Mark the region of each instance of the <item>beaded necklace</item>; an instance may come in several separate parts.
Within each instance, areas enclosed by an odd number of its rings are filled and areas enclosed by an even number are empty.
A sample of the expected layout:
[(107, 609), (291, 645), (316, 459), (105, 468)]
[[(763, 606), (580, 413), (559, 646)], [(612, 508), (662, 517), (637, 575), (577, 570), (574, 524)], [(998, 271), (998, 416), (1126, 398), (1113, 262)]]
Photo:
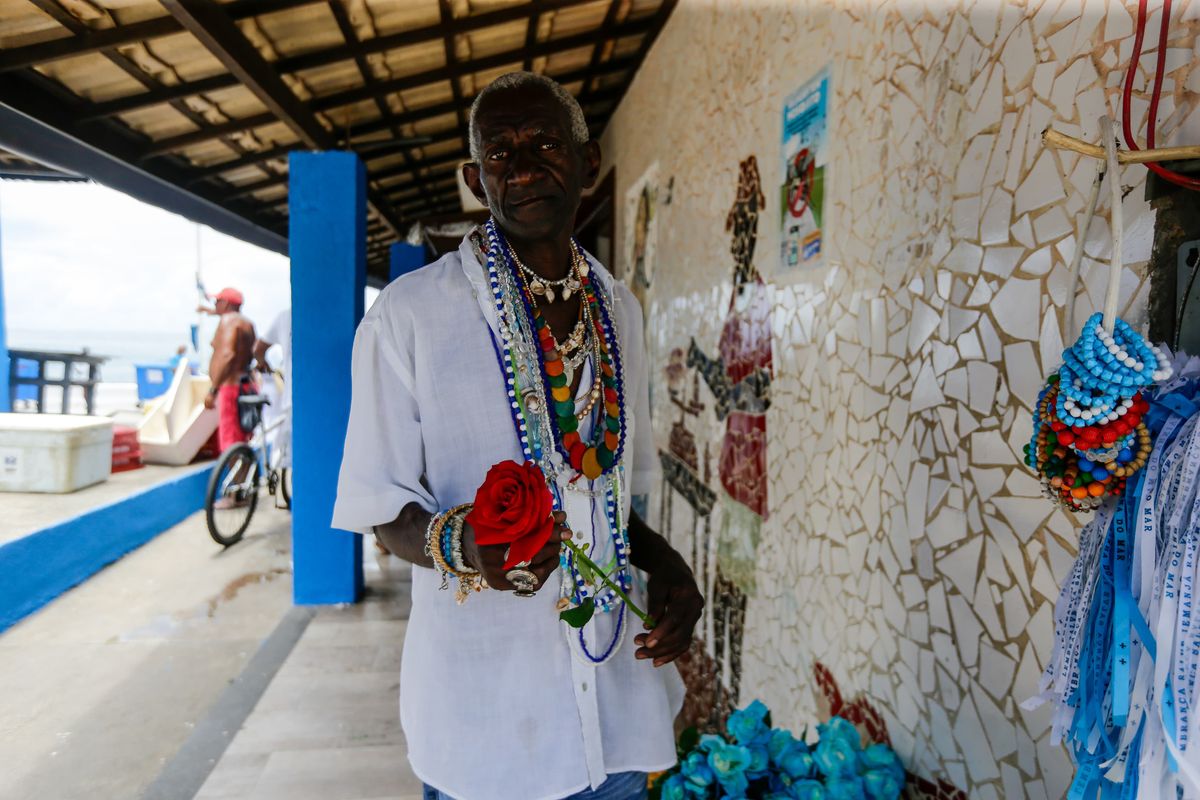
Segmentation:
[[(486, 263), (501, 340), (492, 337), (493, 348), (503, 373), (513, 423), (525, 458), (539, 464), (548, 478), (557, 511), (564, 507), (558, 478), (562, 477), (568, 490), (604, 497), (607, 526), (614, 554), (611, 577), (626, 593), (632, 588), (627, 526), (620, 512), (624, 469), (620, 459), (624, 438), (623, 386), (619, 340), (602, 293), (587, 279), (580, 283), (594, 328), (593, 339), (603, 343), (603, 350), (592, 355), (594, 372), (605, 374), (605, 417), (594, 421), (595, 433), (607, 438), (614, 410), (619, 430), (611, 467), (592, 477), (581, 469), (585, 462), (582, 456), (572, 459), (557, 426), (567, 409), (551, 391), (557, 387), (549, 379), (544, 337), (540, 332), (547, 327), (535, 309), (516, 265), (508, 256), (508, 248), (495, 223), (491, 220), (484, 226), (487, 237)], [(565, 548), (559, 560), (563, 577), (559, 609), (591, 599), (599, 613), (617, 612), (612, 639), (598, 656), (590, 651), (583, 630), (563, 626), (576, 656), (592, 664), (604, 663), (616, 653), (623, 639), (625, 603), (608, 587), (596, 591)], [(593, 485), (598, 479), (604, 484), (599, 492), (575, 487), (581, 477)], [(575, 438), (579, 439), (573, 400), (569, 411)], [(578, 246), (572, 243), (574, 252), (582, 259)], [(592, 552), (597, 544), (593, 530)]]
[[(625, 434), (625, 410), (617, 367), (619, 360), (612, 335), (613, 329), (600, 293), (596, 292), (587, 272), (577, 268), (575, 272), (579, 280), (585, 308), (585, 316), (593, 326), (593, 368), (601, 385), (605, 415), (602, 423), (594, 426), (590, 442), (585, 443), (579, 434), (579, 421), (575, 413), (575, 404), (561, 350), (548, 324), (533, 300), (532, 291), (522, 292), (522, 299), (538, 339), (537, 355), (548, 398), (552, 402), (554, 413), (550, 417), (553, 439), (560, 453), (576, 471), (590, 480), (595, 480), (610, 470), (620, 459)], [(576, 244), (572, 242), (573, 255), (577, 261), (583, 259)], [(505, 252), (511, 262), (511, 248), (505, 248)]]
[(1107, 497), (1120, 496), (1126, 489), (1126, 481), (1145, 466), (1152, 450), (1151, 434), (1142, 420), (1150, 405), (1142, 396), (1142, 389), (1171, 377), (1171, 367), (1164, 353), (1150, 345), (1125, 322), (1116, 318), (1112, 335), (1103, 327), (1103, 314), (1097, 313), (1087, 320), (1077, 341), (1063, 353), (1063, 366), (1048, 378), (1035, 406), (1033, 435), (1025, 450), (1025, 462), (1039, 474), (1044, 494), (1056, 503), (1073, 511), (1090, 511), (1099, 507)]
[[(600, 337), (596, 332), (590, 305), (586, 302), (581, 302), (578, 322), (565, 342), (555, 344), (562, 361), (562, 373), (568, 388), (572, 385), (575, 373), (582, 367), (589, 357), (593, 357), (593, 364), (601, 363)], [(582, 409), (575, 410), (574, 415), (578, 421), (586, 420), (601, 397), (603, 388), (602, 373), (598, 370), (593, 370), (593, 383)], [(522, 273), (529, 271), (520, 261), (510, 246), (507, 255), (521, 270), (518, 276), (521, 287), (535, 313), (539, 313), (536, 292)], [(576, 249), (572, 273), (576, 277), (587, 274), (588, 268), (581, 254)]]
[[(581, 283), (579, 275), (574, 270), (562, 279), (552, 280), (542, 277), (528, 267), (518, 258), (513, 250), (509, 246), (508, 255), (517, 266), (522, 274), (523, 278), (528, 278), (528, 287), (533, 294), (545, 296), (548, 302), (554, 303), (556, 298), (555, 287), (562, 291), (562, 298), (567, 301), (573, 294), (581, 289)], [(578, 259), (574, 262), (578, 265)]]

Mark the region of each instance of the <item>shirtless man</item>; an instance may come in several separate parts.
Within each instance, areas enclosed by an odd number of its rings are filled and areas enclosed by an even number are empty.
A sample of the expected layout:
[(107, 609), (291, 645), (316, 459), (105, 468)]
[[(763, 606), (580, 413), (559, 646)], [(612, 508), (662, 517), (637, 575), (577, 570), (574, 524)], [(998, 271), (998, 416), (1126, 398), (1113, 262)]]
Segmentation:
[(212, 386), (205, 400), (205, 408), (217, 408), (219, 416), (218, 442), (221, 453), (237, 443), (249, 440), (250, 433), (242, 429), (239, 420), (238, 398), (240, 381), (249, 373), (256, 337), (253, 323), (239, 312), (244, 299), (241, 292), (232, 288), (225, 288), (216, 295), (214, 313), (221, 318), (213, 340), (209, 374)]

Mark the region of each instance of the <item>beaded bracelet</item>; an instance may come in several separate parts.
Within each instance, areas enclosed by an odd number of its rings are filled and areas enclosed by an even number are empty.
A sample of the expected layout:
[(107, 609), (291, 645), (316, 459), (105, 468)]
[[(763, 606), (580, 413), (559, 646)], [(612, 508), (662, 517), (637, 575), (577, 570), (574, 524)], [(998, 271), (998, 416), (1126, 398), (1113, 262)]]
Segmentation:
[(426, 551), (442, 578), (441, 589), (448, 589), (449, 577), (453, 576), (457, 579), (456, 602), (461, 606), (472, 593), (488, 587), (482, 575), (467, 565), (462, 557), (461, 539), (465, 517), (472, 508), (472, 504), (463, 504), (433, 516), (426, 531)]

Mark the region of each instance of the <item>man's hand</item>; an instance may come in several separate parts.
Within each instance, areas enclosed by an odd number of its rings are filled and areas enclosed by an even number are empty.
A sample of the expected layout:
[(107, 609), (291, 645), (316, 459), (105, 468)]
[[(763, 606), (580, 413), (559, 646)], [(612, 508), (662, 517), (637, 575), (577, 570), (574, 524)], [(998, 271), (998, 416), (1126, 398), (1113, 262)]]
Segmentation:
[[(482, 573), (489, 587), (509, 592), (516, 588), (504, 577), (507, 571), (503, 567), (508, 545), (478, 545), (475, 541), (475, 534), (470, 526), (464, 522), (462, 540), (463, 559), (468, 565)], [(549, 540), (536, 554), (527, 568), (537, 576), (538, 583), (534, 591), (539, 591), (559, 566), (559, 554), (562, 540), (571, 538), (571, 531), (567, 526), (565, 513), (557, 511), (553, 514), (555, 525)]]
[(674, 558), (665, 559), (648, 577), (648, 613), (657, 623), (652, 631), (635, 636), (635, 642), (639, 647), (635, 654), (637, 659), (652, 659), (656, 668), (671, 662), (688, 650), (691, 644), (694, 630), (704, 608), (704, 600), (691, 571), (681, 557), (674, 553)]
[(214, 409), (215, 407), (216, 394), (213, 392), (209, 392), (205, 395), (204, 402), (204, 407), (207, 409)]

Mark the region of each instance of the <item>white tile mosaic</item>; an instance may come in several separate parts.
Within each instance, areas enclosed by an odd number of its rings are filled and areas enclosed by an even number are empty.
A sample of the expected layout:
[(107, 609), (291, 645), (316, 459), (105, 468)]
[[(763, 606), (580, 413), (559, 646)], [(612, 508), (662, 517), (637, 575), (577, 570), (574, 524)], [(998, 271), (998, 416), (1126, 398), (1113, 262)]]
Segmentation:
[[(602, 146), (617, 169), (617, 198), (653, 163), (674, 182), (671, 203), (657, 207), (658, 249), (653, 285), (645, 291), (652, 362), (660, 368), (693, 337), (705, 352), (716, 351), (734, 283), (729, 236), (722, 224), (734, 200), (740, 160), (755, 154), (766, 204), (758, 220), (753, 265), (771, 287), (773, 377), (766, 421), (769, 516), (741, 532), (761, 541), (741, 639), (741, 698), (763, 697), (779, 722), (798, 728), (820, 717), (825, 696), (809, 677), (816, 662), (828, 668), (848, 698), (864, 694), (881, 716), (911, 773), (952, 782), (967, 797), (1062, 798), (1072, 770), (1065, 753), (1048, 743), (1046, 715), (1021, 711), (1014, 702), (1032, 694), (1051, 645), (1053, 599), (1073, 556), (1075, 522), (1040, 499), (1019, 455), (1029, 431), (1028, 407), (1074, 331), (1063, 330), (1068, 264), (1094, 165), (1090, 160), (1040, 149), (1046, 125), (1094, 140), (1098, 115), (1111, 109), (1133, 29), (1133, 0), (1054, 0), (871, 4), (766, 3), (689, 0), (680, 3), (606, 131)], [(825, 266), (807, 271), (779, 267), (780, 110), (784, 96), (828, 63), (833, 67), (823, 238)], [(1200, 92), (1200, 12), (1195, 2), (1177, 4), (1167, 64), (1175, 90), (1164, 94), (1159, 138), (1194, 144), (1200, 111), (1184, 123), (1174, 104), (1186, 92)], [(1143, 320), (1153, 215), (1143, 196), (1144, 170), (1128, 168), (1123, 175), (1128, 238), (1121, 295), (1130, 321)], [(702, 384), (698, 400), (708, 408), (686, 424), (703, 458), (700, 478), (717, 496), (711, 524), (747, 524), (716, 476), (725, 431)], [(1078, 315), (1089, 314), (1102, 298), (1109, 238), (1107, 220), (1097, 219), (1089, 234)], [(655, 374), (655, 435), (666, 449), (678, 411)], [(684, 499), (669, 487), (651, 497), (652, 511), (670, 497), (675, 509), (664, 533), (690, 548), (693, 528), (679, 523)], [(703, 69), (679, 70), (699, 52), (715, 54)], [(706, 568), (723, 568), (714, 543)], [(618, 203), (618, 234), (629, 221)], [(712, 648), (713, 626), (706, 619), (706, 647)]]

